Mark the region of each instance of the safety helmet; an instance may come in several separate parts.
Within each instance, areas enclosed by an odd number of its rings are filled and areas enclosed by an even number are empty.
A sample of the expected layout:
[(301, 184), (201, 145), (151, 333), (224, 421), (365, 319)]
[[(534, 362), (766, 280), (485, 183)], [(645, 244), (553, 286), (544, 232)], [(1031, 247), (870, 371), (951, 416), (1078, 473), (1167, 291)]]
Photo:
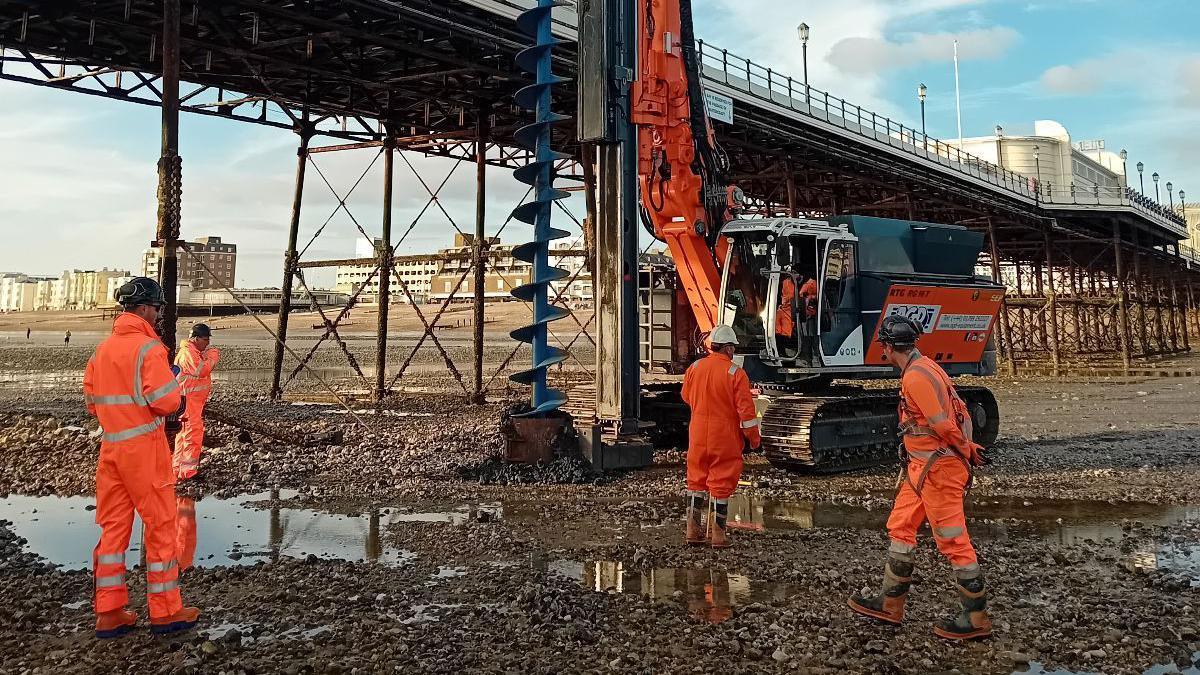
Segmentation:
[(165, 296), (162, 288), (158, 282), (146, 277), (135, 277), (121, 286), (114, 294), (114, 300), (126, 309), (143, 305), (149, 305), (160, 307), (166, 304)]
[(192, 326), (190, 333), (190, 338), (211, 338), (211, 330), (207, 324), (202, 323), (198, 323)]
[(714, 328), (710, 336), (710, 342), (715, 349), (719, 345), (738, 345), (738, 339), (736, 333), (732, 327), (725, 325), (719, 325)]
[(909, 317), (898, 315), (891, 315), (884, 318), (878, 332), (878, 340), (882, 343), (901, 348), (910, 348), (914, 347), (918, 339), (924, 332), (921, 325)]

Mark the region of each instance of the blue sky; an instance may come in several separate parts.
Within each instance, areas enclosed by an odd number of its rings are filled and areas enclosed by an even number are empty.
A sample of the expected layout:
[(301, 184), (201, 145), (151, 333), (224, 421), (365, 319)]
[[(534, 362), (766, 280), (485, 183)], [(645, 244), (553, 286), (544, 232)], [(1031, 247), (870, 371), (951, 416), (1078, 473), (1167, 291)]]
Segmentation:
[[(920, 122), (915, 90), (919, 81), (929, 85), (928, 125), (931, 136), (955, 136), (951, 41), (960, 39), (964, 135), (986, 135), (999, 123), (1012, 135), (1031, 131), (1035, 119), (1054, 119), (1064, 124), (1076, 140), (1104, 138), (1109, 149), (1129, 148), (1131, 167), (1138, 160), (1200, 199), (1200, 173), (1194, 168), (1200, 145), (1200, 45), (1193, 36), (1200, 21), (1200, 3), (1177, 0), (848, 0), (835, 3), (813, 0), (696, 0), (698, 36), (798, 78), (802, 64), (795, 26), (804, 20), (812, 27), (809, 60), (811, 84), (916, 126)], [(0, 81), (0, 245), (0, 271), (56, 274), (65, 268), (136, 267), (139, 254), (152, 237), (159, 114), (156, 109)], [(241, 246), (238, 286), (278, 285), (295, 166), (294, 137), (287, 132), (185, 114), (182, 129), (185, 236), (221, 235)], [(472, 167), (459, 167), (443, 197), (443, 204), (462, 229), (469, 230), (473, 219)], [(402, 232), (429, 196), (398, 160), (394, 228)], [(454, 232), (440, 212), (432, 208), (406, 241), (403, 253), (430, 250), (448, 244)], [(357, 233), (344, 214), (338, 214), (310, 252), (315, 258), (352, 256)], [(371, 161), (371, 151), (320, 156), (318, 162), (336, 187), (343, 191)], [(301, 238), (305, 242), (337, 204), (315, 174), (310, 170)], [(489, 180), (490, 231), (499, 226), (522, 190), (496, 169)], [(349, 203), (357, 218), (373, 234), (379, 223), (378, 165)], [(451, 167), (449, 161), (412, 158), (428, 182), (438, 183)], [(513, 224), (504, 239), (518, 242), (528, 231)]]

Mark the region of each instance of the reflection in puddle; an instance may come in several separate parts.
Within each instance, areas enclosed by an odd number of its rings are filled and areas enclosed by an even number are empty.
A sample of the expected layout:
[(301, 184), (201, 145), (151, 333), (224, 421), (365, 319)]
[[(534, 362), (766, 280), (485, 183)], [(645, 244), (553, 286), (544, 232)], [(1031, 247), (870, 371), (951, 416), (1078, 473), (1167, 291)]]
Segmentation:
[(535, 556), (531, 562), (536, 570), (577, 580), (586, 588), (599, 592), (610, 592), (638, 594), (656, 600), (681, 600), (691, 615), (698, 619), (714, 623), (720, 623), (732, 617), (734, 608), (757, 602), (783, 601), (796, 592), (787, 584), (758, 581), (742, 575), (698, 568), (661, 568), (646, 570), (626, 569), (624, 563), (617, 561), (592, 561), (585, 563), (566, 560), (548, 560), (541, 556)]
[[(374, 511), (355, 516), (330, 513), (318, 510), (274, 506), (267, 510), (247, 506), (246, 502), (280, 497), (264, 493), (232, 499), (205, 498), (197, 500), (179, 496), (177, 503), (181, 516), (177, 522), (177, 533), (182, 566), (252, 565), (261, 560), (271, 561), (283, 556), (302, 558), (308, 556), (397, 564), (402, 564), (412, 559), (413, 553), (384, 544), (380, 528), (393, 521)], [(13, 531), (28, 540), (29, 550), (66, 569), (81, 569), (90, 567), (91, 552), (100, 531), (94, 520), (94, 512), (86, 509), (95, 503), (92, 497), (33, 497), (12, 495), (0, 501), (0, 517), (13, 522)], [(130, 550), (132, 560), (140, 560), (141, 519), (135, 521)]]

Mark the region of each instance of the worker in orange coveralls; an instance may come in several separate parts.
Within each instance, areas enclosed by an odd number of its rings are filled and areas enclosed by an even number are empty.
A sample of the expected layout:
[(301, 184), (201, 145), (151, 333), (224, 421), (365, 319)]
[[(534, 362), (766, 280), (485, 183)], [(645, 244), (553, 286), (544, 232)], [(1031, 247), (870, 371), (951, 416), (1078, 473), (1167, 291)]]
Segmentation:
[(178, 496), (177, 501), (177, 519), (176, 523), (177, 537), (177, 558), (180, 571), (186, 571), (194, 566), (194, 560), (197, 543), (197, 530), (195, 506), (195, 500), (188, 497)]
[[(689, 492), (687, 516), (686, 543), (700, 546), (707, 542), (715, 549), (730, 546), (726, 531), (729, 498), (737, 486), (743, 466), (743, 450), (747, 441), (752, 449), (761, 446), (759, 422), (753, 401), (748, 377), (743, 369), (732, 363), (738, 338), (731, 327), (723, 325), (715, 327), (710, 338), (712, 352), (706, 357), (693, 363), (685, 374), (682, 395), (691, 410), (687, 464), (687, 485)], [(710, 496), (707, 536), (701, 522), (703, 507)]]
[(148, 605), (152, 632), (165, 635), (195, 626), (200, 611), (194, 607), (183, 607), (179, 588), (175, 538), (176, 514), (175, 479), (170, 467), (170, 452), (163, 426), (165, 417), (177, 411), (181, 402), (178, 384), (170, 369), (167, 350), (153, 328), (165, 300), (161, 286), (152, 279), (138, 276), (120, 287), (114, 297), (125, 310), (115, 321), (112, 335), (100, 344), (87, 364), (83, 385), (88, 412), (97, 417), (103, 431), (96, 477), (97, 502), (96, 521), (103, 530), (94, 552), (96, 632), (98, 638), (116, 637), (128, 632), (136, 625), (138, 615), (128, 610), (125, 553), (129, 545), (135, 509), (144, 523)]
[[(802, 339), (801, 351), (803, 360), (811, 362), (813, 337), (816, 333), (812, 320), (816, 317), (817, 287), (815, 279), (810, 278), (801, 285), (799, 307), (804, 317), (801, 333)], [(784, 275), (780, 285), (780, 302), (776, 312), (776, 336), (790, 343), (791, 339), (795, 334), (796, 317), (792, 310), (792, 303), (796, 293), (796, 281), (789, 275)]]
[(939, 550), (949, 559), (956, 575), (961, 607), (956, 616), (936, 623), (933, 633), (945, 639), (962, 640), (990, 636), (991, 623), (987, 614), (985, 585), (976, 554), (965, 525), (964, 500), (975, 467), (986, 463), (982, 447), (972, 441), (971, 419), (967, 409), (944, 370), (936, 362), (920, 354), (915, 345), (922, 332), (921, 326), (907, 317), (889, 316), (883, 320), (878, 335), (886, 359), (901, 371), (900, 426), (907, 466), (887, 525), (891, 541), (881, 594), (873, 597), (853, 596), (848, 603), (855, 612), (892, 624), (901, 624), (913, 571), (913, 556), (918, 528), (928, 519)]
[(173, 468), (177, 480), (188, 480), (195, 476), (199, 467), (205, 432), (203, 413), (211, 392), (211, 372), (219, 360), (219, 352), (210, 346), (211, 330), (206, 324), (198, 323), (192, 327), (189, 338), (179, 349), (175, 362), (180, 370), (178, 377), (182, 392), (186, 397), (186, 409), (182, 420), (183, 426), (175, 441)]

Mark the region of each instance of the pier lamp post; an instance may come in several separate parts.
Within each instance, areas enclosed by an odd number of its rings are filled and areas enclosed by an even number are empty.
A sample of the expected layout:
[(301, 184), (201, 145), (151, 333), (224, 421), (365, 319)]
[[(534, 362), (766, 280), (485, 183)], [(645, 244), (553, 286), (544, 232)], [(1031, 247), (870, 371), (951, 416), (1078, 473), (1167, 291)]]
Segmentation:
[(917, 90), (917, 94), (920, 105), (922, 135), (927, 137), (926, 126), (926, 122), (925, 103), (927, 95), (927, 88), (924, 83), (920, 83)]
[(1166, 184), (1166, 190), (1168, 193), (1170, 205), (1172, 212), (1174, 211), (1174, 201), (1173, 184), (1169, 180)]
[(1039, 146), (1035, 145), (1032, 148), (1035, 163), (1037, 179), (1037, 188), (1036, 193), (1040, 195), (1041, 192), (1042, 182), (1040, 170), (1040, 150)]
[(1137, 170), (1139, 174), (1139, 191), (1143, 196), (1145, 195), (1144, 186), (1144, 162), (1139, 161), (1136, 166)]
[(1126, 149), (1122, 149), (1119, 154), (1122, 161), (1123, 174), (1127, 188), (1128, 186), (1127, 161), (1128, 153)]
[(805, 88), (806, 104), (810, 103), (810, 93), (807, 62), (807, 45), (810, 35), (810, 27), (805, 23), (801, 23), (797, 29), (799, 38), (802, 44), (803, 79)]
[(1180, 214), (1182, 218), (1186, 221), (1186, 210), (1185, 191), (1181, 189), (1179, 190), (1180, 206)]
[(1156, 198), (1156, 203), (1161, 204), (1159, 186), (1158, 186), (1160, 175), (1155, 171), (1151, 176), (1155, 186)]

